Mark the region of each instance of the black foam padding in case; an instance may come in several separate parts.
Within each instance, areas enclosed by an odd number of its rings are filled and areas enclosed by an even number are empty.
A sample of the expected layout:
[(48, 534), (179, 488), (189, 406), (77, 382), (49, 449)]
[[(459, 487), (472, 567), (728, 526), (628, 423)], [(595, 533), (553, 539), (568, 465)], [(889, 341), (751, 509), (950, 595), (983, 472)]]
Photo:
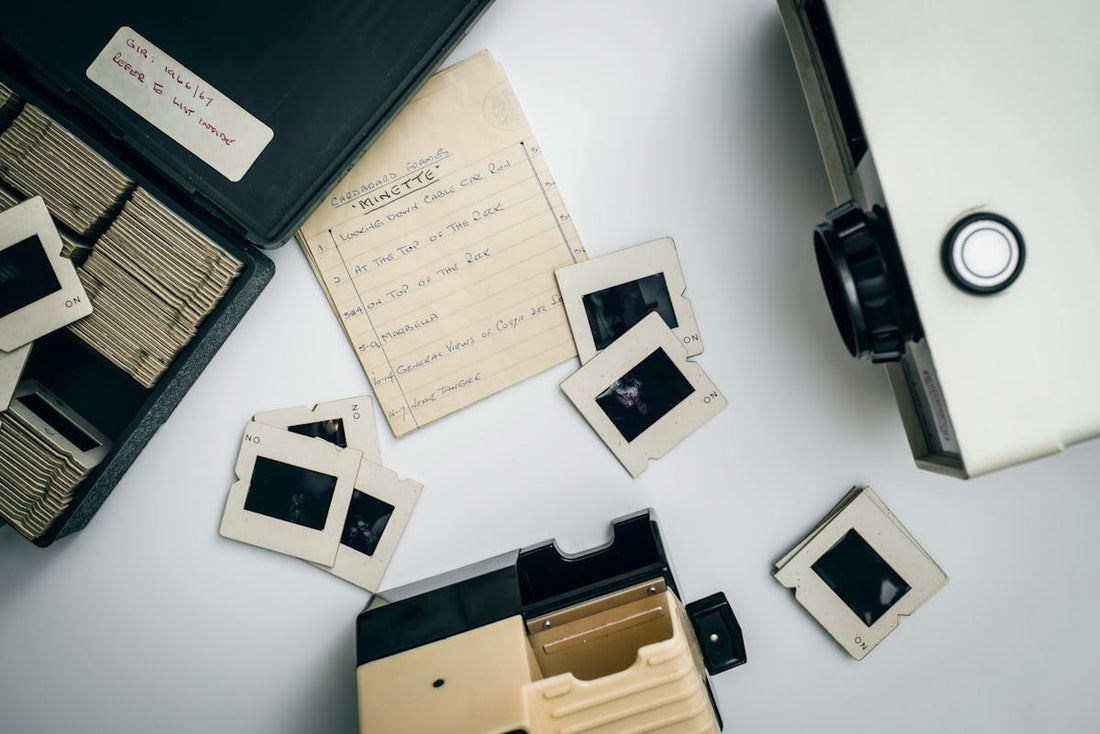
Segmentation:
[(25, 373), (25, 377), (33, 377), (80, 415), (111, 439), (117, 441), (143, 406), (150, 392), (121, 369), (67, 329), (60, 329), (35, 341)]
[[(232, 248), (232, 252), (245, 263), (245, 269), (188, 345), (179, 354), (154, 388), (147, 391), (91, 349), (67, 344), (81, 341), (65, 329), (50, 336), (59, 339), (51, 352), (40, 351), (38, 341), (32, 352), (32, 363), (38, 358), (35, 368), (28, 367), (27, 376), (36, 378), (48, 389), (115, 441), (113, 449), (82, 483), (69, 507), (34, 544), (44, 547), (85, 527), (156, 431), (166, 420), (270, 280), (274, 272), (273, 261), (253, 249)], [(76, 366), (69, 362), (69, 358), (78, 360)]]
[(29, 393), (16, 399), (29, 409), (60, 435), (81, 451), (88, 451), (97, 447), (101, 444), (46, 400), (36, 393)]

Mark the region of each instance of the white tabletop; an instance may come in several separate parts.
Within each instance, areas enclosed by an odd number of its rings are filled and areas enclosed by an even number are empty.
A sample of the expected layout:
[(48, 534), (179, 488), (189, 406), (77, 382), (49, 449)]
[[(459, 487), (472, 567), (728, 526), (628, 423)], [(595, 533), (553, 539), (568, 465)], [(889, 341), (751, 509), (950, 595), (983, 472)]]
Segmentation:
[[(750, 663), (714, 679), (728, 732), (1084, 732), (1100, 723), (1097, 586), (1100, 442), (965, 483), (915, 469), (883, 371), (849, 359), (834, 329), (816, 271), (808, 234), (831, 204), (826, 179), (776, 8), (769, 0), (667, 2), (510, 0), (493, 6), (455, 53), (455, 60), (487, 47), (504, 63), (584, 241), (593, 256), (666, 235), (675, 237), (706, 349), (698, 360), (731, 401), (729, 408), (633, 482), (557, 387), (578, 365), (570, 362), (397, 441), (380, 420), (384, 461), (426, 487), (385, 581), (390, 587), (552, 537), (574, 552), (604, 542), (613, 517), (654, 506), (685, 597), (725, 590), (743, 627)], [(354, 620), (367, 594), (298, 560), (220, 538), (217, 531), (244, 422), (253, 412), (367, 393), (367, 381), (295, 243), (275, 252), (276, 277), (86, 530), (41, 551), (7, 529), (0, 530), (0, 732), (183, 732), (346, 733), (356, 731)], [(772, 564), (856, 483), (870, 483), (952, 580), (861, 663), (851, 660), (771, 576)]]

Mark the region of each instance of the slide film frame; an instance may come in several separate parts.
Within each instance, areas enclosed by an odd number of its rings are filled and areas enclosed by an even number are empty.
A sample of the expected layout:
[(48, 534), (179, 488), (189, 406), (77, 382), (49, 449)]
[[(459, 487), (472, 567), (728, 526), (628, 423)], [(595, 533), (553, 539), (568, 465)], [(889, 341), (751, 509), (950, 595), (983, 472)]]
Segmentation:
[[(28, 379), (19, 383), (8, 409), (33, 427), (59, 451), (71, 455), (74, 462), (86, 469), (90, 469), (98, 465), (113, 448), (113, 441), (73, 409), (54, 395), (36, 380)], [(81, 449), (61, 434), (21, 399), (31, 394), (35, 395), (61, 414), (85, 435), (93, 440), (97, 445), (89, 449)]]
[(0, 351), (0, 412), (7, 409), (20, 381), (21, 375), (28, 361), (33, 342), (31, 342), (10, 352)]
[[(911, 614), (938, 591), (949, 580), (942, 570), (869, 487), (857, 487), (852, 489), (809, 535), (778, 561), (773, 575), (785, 587), (794, 590), (796, 599), (854, 659), (861, 660), (898, 626), (899, 616)], [(843, 540), (853, 529), (888, 568), (908, 585), (908, 590), (888, 607), (871, 625), (866, 624), (812, 567)]]
[(691, 303), (684, 295), (686, 286), (673, 238), (665, 237), (559, 269), (555, 274), (581, 363), (586, 364), (606, 345), (600, 346), (594, 333), (586, 298), (611, 290), (638, 283), (638, 294), (642, 293), (640, 281), (654, 282), (649, 279), (663, 278), (663, 298), (667, 298), (663, 309), (659, 306), (657, 312), (671, 310), (677, 325), (670, 328), (691, 357), (703, 353), (703, 345)]
[[(328, 566), (335, 562), (345, 518), (362, 458), (362, 452), (352, 448), (341, 449), (334, 444), (299, 435), (257, 422), (250, 422), (245, 429), (235, 471), (237, 480), (230, 488), (220, 528), (220, 534), (225, 537)], [(262, 459), (264, 467), (279, 464), (335, 479), (321, 528), (313, 528), (289, 519), (281, 519), (263, 512), (246, 509), (257, 466)]]
[[(367, 554), (343, 542), (342, 536), (334, 564), (330, 566), (319, 564), (314, 565), (365, 590), (374, 593), (378, 591), (381, 582), (423, 489), (423, 485), (411, 479), (401, 479), (395, 472), (365, 457), (361, 463), (355, 486), (355, 491), (387, 504), (393, 508), (372, 553)], [(353, 493), (353, 504), (349, 509), (344, 522), (346, 535), (347, 524), (352, 516), (355, 497)]]
[[(13, 253), (15, 248), (28, 248), (28, 256), (47, 262), (59, 288), (45, 293), (0, 317), (0, 350), (10, 352), (92, 313), (92, 305), (71, 261), (61, 255), (63, 243), (42, 197), (35, 196), (0, 213), (0, 277), (3, 271), (2, 262), (6, 252)], [(38, 258), (37, 247), (26, 243), (32, 238), (36, 239), (44, 257)]]
[[(658, 314), (651, 313), (563, 382), (561, 388), (600, 437), (632, 476), (636, 477), (646, 469), (650, 459), (659, 459), (728, 405), (726, 399), (698, 364), (690, 361), (683, 345)], [(646, 405), (640, 392), (634, 393), (634, 403), (622, 402), (624, 419), (618, 423), (602, 405), (615, 405), (613, 391), (652, 361), (665, 373), (659, 375), (661, 394), (668, 395), (682, 394), (680, 398), (658, 415), (650, 417), (641, 409)], [(641, 414), (648, 423), (642, 427), (631, 421), (631, 407), (635, 417)], [(652, 381), (634, 379), (640, 390)], [(637, 433), (629, 439), (621, 425)], [(656, 368), (645, 374), (656, 373)]]
[[(364, 458), (381, 464), (379, 437), (374, 415), (373, 402), (369, 396), (359, 396), (316, 404), (312, 407), (299, 406), (257, 413), (251, 418), (255, 422), (290, 431), (294, 428), (335, 421), (339, 421), (346, 447), (361, 451)], [(329, 436), (312, 434), (317, 438), (334, 443)]]

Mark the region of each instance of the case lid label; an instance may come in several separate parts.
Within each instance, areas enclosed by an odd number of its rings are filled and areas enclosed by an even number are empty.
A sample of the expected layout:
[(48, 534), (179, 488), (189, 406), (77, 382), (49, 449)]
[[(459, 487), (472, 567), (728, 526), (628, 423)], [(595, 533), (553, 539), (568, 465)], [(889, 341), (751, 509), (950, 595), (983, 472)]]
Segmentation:
[(139, 115), (231, 181), (240, 181), (273, 137), (273, 130), (133, 30), (124, 26), (119, 30), (87, 69), (86, 76)]

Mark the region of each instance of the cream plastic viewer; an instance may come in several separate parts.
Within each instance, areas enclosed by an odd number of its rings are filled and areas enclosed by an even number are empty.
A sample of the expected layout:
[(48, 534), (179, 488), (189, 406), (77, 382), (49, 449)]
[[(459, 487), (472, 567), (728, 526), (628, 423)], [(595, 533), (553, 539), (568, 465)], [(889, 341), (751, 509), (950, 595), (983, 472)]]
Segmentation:
[[(545, 676), (522, 618), (518, 615), (360, 666), (357, 671), (360, 734), (500, 734), (518, 731), (534, 734), (658, 732), (662, 734), (716, 734), (720, 731), (708, 697), (694, 634), (677, 597), (667, 589), (621, 619), (634, 620), (641, 614), (650, 643), (636, 647), (636, 654), (627, 668), (587, 680), (565, 671)], [(583, 648), (587, 640), (575, 639), (571, 642)], [(621, 623), (617, 630), (628, 630), (630, 625)]]

